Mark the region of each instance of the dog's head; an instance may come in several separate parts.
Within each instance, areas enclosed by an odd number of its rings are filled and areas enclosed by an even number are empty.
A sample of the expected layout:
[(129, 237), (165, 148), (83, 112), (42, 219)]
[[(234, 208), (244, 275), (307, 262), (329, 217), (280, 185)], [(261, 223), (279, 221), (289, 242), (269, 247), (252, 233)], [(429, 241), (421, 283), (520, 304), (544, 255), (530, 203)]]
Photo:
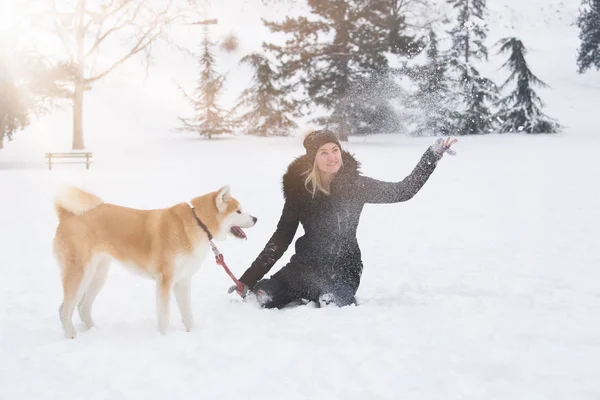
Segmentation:
[[(229, 186), (225, 186), (217, 191), (193, 200), (192, 203), (199, 212), (201, 218), (213, 235), (215, 240), (224, 240), (230, 234), (241, 239), (245, 239), (246, 235), (242, 228), (251, 228), (256, 224), (257, 218), (245, 212), (242, 208), (240, 202), (231, 195)], [(208, 215), (209, 212), (215, 215)], [(213, 204), (206, 204), (208, 202)]]

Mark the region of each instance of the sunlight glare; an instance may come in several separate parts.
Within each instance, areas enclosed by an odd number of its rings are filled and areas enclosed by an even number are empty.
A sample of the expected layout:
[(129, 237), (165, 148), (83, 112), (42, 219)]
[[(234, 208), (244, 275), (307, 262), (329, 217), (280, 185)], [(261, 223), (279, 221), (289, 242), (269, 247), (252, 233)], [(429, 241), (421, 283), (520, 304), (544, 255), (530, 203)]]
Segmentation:
[(0, 43), (10, 49), (23, 49), (36, 50), (47, 56), (53, 56), (59, 54), (61, 50), (59, 42), (55, 36), (48, 31), (44, 31), (40, 26), (36, 26), (36, 20), (40, 21), (39, 15), (43, 17), (43, 9), (40, 9), (40, 4), (19, 0), (0, 0)]

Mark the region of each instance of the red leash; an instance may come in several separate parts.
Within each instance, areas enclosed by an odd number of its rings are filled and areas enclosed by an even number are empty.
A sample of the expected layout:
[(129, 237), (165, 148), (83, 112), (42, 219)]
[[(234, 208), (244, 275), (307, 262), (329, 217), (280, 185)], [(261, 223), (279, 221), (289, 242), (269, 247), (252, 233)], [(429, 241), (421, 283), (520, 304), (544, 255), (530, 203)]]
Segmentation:
[(227, 274), (229, 275), (236, 285), (239, 291), (241, 292), (244, 290), (244, 286), (235, 276), (228, 267), (225, 262), (222, 253), (218, 250), (216, 246), (212, 240), (209, 241), (211, 248), (215, 256), (216, 262), (218, 264), (222, 266)]
[(227, 273), (235, 283), (239, 291), (243, 293), (244, 286), (233, 274), (227, 266), (224, 260), (223, 256), (217, 248), (213, 241), (213, 237), (207, 227), (200, 219), (196, 214), (192, 205), (190, 205), (191, 210), (194, 217), (201, 229), (207, 234), (211, 248), (215, 256), (217, 264), (221, 265)]

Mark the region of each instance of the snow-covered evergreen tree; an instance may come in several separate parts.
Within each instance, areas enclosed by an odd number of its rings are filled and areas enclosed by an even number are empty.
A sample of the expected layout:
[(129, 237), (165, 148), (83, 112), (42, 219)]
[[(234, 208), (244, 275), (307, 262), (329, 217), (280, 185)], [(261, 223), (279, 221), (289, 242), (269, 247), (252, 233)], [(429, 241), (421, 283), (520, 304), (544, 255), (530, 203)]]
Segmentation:
[(485, 22), (486, 4), (486, 0), (447, 0), (448, 4), (452, 5), (457, 12), (456, 26), (448, 32), (451, 36), (453, 42), (450, 54), (454, 60), (464, 60), (465, 65), (474, 60), (488, 60), (488, 53), (484, 42), (487, 37), (487, 27)]
[(289, 90), (300, 92), (299, 98), (294, 99), (294, 106), (301, 112), (313, 106), (323, 107), (329, 114), (316, 121), (337, 132), (342, 140), (346, 140), (348, 135), (366, 131), (360, 129), (370, 122), (363, 119), (365, 115), (377, 114), (386, 119), (393, 118), (388, 114), (393, 111), (385, 103), (381, 103), (377, 110), (373, 110), (374, 105), (355, 101), (352, 96), (364, 86), (365, 79), (374, 74), (385, 75), (389, 67), (385, 52), (390, 49), (385, 30), (373, 23), (376, 11), (372, 1), (360, 0), (306, 0), (312, 17), (287, 18), (282, 22), (264, 22), (273, 33), (284, 33), (289, 35), (285, 45), (265, 44), (265, 49), (272, 52), (280, 64), (280, 73), (282, 81), (289, 85)]
[(501, 87), (501, 90), (506, 88), (511, 82), (516, 81), (516, 88), (507, 96), (500, 101), (501, 108), (496, 118), (500, 123), (499, 131), (502, 133), (507, 132), (546, 133), (557, 133), (560, 129), (560, 124), (543, 114), (541, 110), (545, 105), (533, 89), (533, 85), (547, 87), (547, 85), (532, 73), (525, 59), (526, 49), (520, 39), (512, 37), (503, 39), (498, 42), (501, 46), (499, 53), (510, 53), (509, 59), (503, 66), (510, 70), (511, 74)]
[(467, 63), (460, 79), (459, 84), (462, 89), (463, 103), (466, 106), (464, 110), (460, 112), (458, 119), (457, 134), (463, 135), (482, 134), (491, 133), (494, 129), (494, 125), (493, 112), (490, 108), (490, 104), (495, 104), (498, 100), (499, 92), (496, 84), (489, 79), (484, 77), (473, 67)]
[(387, 40), (390, 52), (399, 56), (411, 58), (419, 54), (425, 47), (425, 42), (423, 37), (417, 37), (416, 32), (409, 32), (410, 29), (407, 20), (407, 15), (411, 15), (418, 14), (425, 11), (428, 6), (427, 2), (423, 0), (371, 0), (370, 3), (373, 16), (371, 19), (376, 25), (382, 28)]
[(14, 134), (27, 126), (32, 118), (50, 111), (60, 102), (71, 100), (72, 94), (64, 88), (64, 83), (70, 79), (69, 72), (69, 66), (61, 63), (53, 65), (44, 57), (35, 53), (28, 49), (18, 49), (8, 45), (4, 42), (0, 42), (0, 148), (4, 147), (4, 139), (12, 140)]
[(493, 113), (488, 105), (495, 103), (498, 97), (498, 89), (492, 81), (480, 75), (473, 63), (479, 61), (487, 61), (488, 53), (484, 42), (487, 36), (487, 29), (485, 21), (486, 0), (447, 0), (458, 12), (456, 26), (448, 32), (452, 38), (452, 46), (448, 54), (450, 62), (456, 76), (457, 87), (453, 89), (460, 95), (462, 104), (453, 127), (455, 134), (463, 135), (470, 134), (480, 134), (492, 132), (494, 124), (492, 117)]
[(451, 134), (452, 123), (457, 117), (455, 113), (456, 104), (450, 89), (451, 81), (447, 73), (446, 59), (440, 54), (437, 34), (430, 29), (426, 55), (426, 64), (415, 68), (415, 72), (411, 74), (417, 85), (417, 90), (413, 97), (413, 108), (418, 110), (415, 127), (412, 134), (416, 136), (447, 135)]
[(199, 61), (201, 68), (200, 75), (196, 83), (196, 89), (193, 96), (188, 95), (182, 88), (181, 90), (194, 108), (194, 116), (191, 118), (179, 118), (183, 125), (177, 130), (197, 133), (202, 136), (206, 136), (210, 139), (214, 135), (233, 132), (233, 126), (227, 114), (219, 105), (219, 96), (223, 88), (225, 77), (217, 72), (215, 66), (215, 59), (212, 50), (216, 44), (209, 39), (208, 29), (205, 25), (202, 47), (202, 53)]
[(298, 125), (289, 117), (293, 112), (293, 108), (290, 102), (285, 99), (285, 93), (275, 85), (277, 73), (267, 58), (263, 55), (254, 52), (242, 58), (240, 63), (249, 65), (254, 70), (253, 85), (242, 92), (235, 107), (234, 112), (242, 110), (246, 111), (236, 120), (236, 125), (243, 127), (245, 133), (260, 136), (286, 136)]
[(581, 44), (579, 48), (577, 61), (579, 73), (583, 73), (593, 66), (600, 71), (600, 0), (582, 0), (582, 5), (581, 12), (577, 20), (577, 24), (580, 29), (579, 39), (581, 39)]
[[(376, 72), (369, 76), (357, 78), (353, 83), (344, 101), (349, 102), (346, 106), (341, 109), (352, 110), (352, 135), (365, 135), (377, 133), (394, 133), (403, 131), (405, 127), (393, 105), (393, 101), (401, 95), (402, 91), (395, 81), (394, 76), (390, 71)], [(337, 117), (341, 121), (346, 117), (335, 112), (330, 116), (323, 118), (316, 118), (317, 123), (324, 124), (335, 122)]]
[(29, 110), (23, 96), (22, 92), (17, 85), (13, 77), (4, 61), (0, 58), (0, 149), (4, 147), (4, 138), (12, 140), (13, 134), (25, 128), (29, 123)]

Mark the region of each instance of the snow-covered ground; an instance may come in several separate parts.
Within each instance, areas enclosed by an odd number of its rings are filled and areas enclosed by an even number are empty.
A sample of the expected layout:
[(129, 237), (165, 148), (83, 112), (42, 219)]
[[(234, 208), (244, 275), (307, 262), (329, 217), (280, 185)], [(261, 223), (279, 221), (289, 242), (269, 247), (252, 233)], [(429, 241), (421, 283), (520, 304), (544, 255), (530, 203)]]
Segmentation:
[[(234, 274), (241, 276), (273, 232), (282, 206), (280, 177), (290, 160), (303, 152), (299, 138), (259, 139), (240, 137), (207, 141), (168, 132), (176, 119), (166, 101), (148, 98), (130, 107), (127, 99), (139, 90), (149, 93), (149, 83), (131, 82), (128, 94), (108, 96), (122, 81), (117, 77), (90, 93), (86, 124), (87, 142), (96, 159), (89, 172), (82, 165), (58, 166), (49, 173), (44, 164), (43, 151), (68, 148), (68, 124), (58, 115), (39, 121), (0, 151), (0, 244), (0, 399), (156, 399), (160, 398), (259, 399), (600, 399), (600, 218), (598, 106), (600, 79), (597, 72), (575, 75), (576, 30), (572, 25), (578, 2), (493, 0), (491, 35), (495, 40), (514, 30), (530, 49), (530, 67), (554, 89), (540, 92), (548, 104), (547, 112), (566, 126), (563, 134), (550, 136), (498, 135), (459, 138), (456, 157), (446, 156), (422, 191), (408, 203), (366, 206), (358, 233), (365, 266), (357, 307), (318, 309), (310, 306), (281, 310), (261, 310), (226, 292), (231, 281), (209, 257), (193, 281), (193, 307), (198, 326), (194, 332), (185, 332), (174, 304), (168, 336), (155, 333), (154, 285), (114, 265), (93, 311), (98, 326), (70, 341), (64, 340), (56, 312), (61, 299), (59, 272), (50, 250), (57, 221), (50, 201), (59, 182), (69, 181), (91, 190), (107, 201), (138, 208), (164, 207), (227, 184), (246, 209), (260, 219), (245, 241), (232, 240), (218, 244)], [(345, 146), (362, 162), (364, 173), (380, 179), (398, 180), (407, 175), (432, 140), (393, 135), (353, 139)], [(293, 245), (273, 270), (280, 268), (291, 255)]]

